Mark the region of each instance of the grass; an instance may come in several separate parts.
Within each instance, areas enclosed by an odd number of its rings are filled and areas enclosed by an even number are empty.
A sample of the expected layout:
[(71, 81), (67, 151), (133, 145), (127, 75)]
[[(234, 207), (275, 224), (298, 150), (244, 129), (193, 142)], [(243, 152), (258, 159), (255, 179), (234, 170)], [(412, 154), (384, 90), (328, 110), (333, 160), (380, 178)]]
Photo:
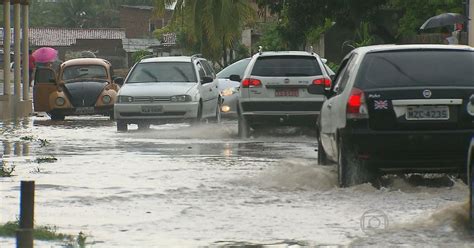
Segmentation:
[(11, 177), (14, 171), (15, 167), (14, 165), (8, 167), (6, 162), (4, 161), (3, 160), (1, 155), (0, 157), (0, 178), (3, 177)]
[[(86, 243), (87, 236), (82, 232), (81, 232), (76, 236), (60, 233), (57, 232), (57, 228), (54, 226), (36, 226), (33, 232), (33, 236), (35, 240), (50, 241), (64, 241), (66, 247), (85, 247)], [(10, 221), (0, 226), (0, 237), (16, 237), (16, 232), (19, 227), (19, 221)]]
[(58, 159), (53, 156), (48, 156), (50, 157), (42, 157), (36, 158), (35, 162), (38, 163), (53, 163), (57, 161)]

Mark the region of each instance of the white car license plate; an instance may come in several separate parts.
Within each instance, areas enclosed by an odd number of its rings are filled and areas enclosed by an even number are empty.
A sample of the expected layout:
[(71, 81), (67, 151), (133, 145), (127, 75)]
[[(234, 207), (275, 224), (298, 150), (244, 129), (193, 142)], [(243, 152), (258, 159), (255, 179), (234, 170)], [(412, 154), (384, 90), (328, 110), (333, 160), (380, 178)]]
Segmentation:
[(77, 109), (76, 107), (75, 113), (78, 114), (92, 114), (96, 111), (94, 111), (94, 107), (78, 107)]
[(299, 89), (297, 88), (288, 88), (286, 89), (276, 89), (275, 92), (275, 96), (278, 97), (298, 97), (299, 95)]
[(449, 107), (447, 106), (409, 106), (407, 107), (406, 118), (408, 120), (448, 120), (449, 118)]
[(142, 112), (145, 113), (161, 113), (163, 111), (163, 107), (161, 106), (142, 106), (141, 109)]

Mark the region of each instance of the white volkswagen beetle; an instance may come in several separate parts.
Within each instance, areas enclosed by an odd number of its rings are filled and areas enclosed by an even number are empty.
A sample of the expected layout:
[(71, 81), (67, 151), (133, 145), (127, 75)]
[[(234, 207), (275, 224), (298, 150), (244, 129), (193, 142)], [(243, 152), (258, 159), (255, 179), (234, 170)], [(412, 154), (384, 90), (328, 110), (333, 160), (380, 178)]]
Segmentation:
[(114, 106), (114, 116), (117, 121), (117, 131), (128, 131), (128, 124), (137, 124), (139, 129), (147, 128), (152, 124), (157, 124), (186, 121), (199, 122), (204, 119), (211, 119), (220, 123), (221, 116), (220, 103), (221, 101), (215, 74), (207, 60), (199, 56), (177, 56), (173, 57), (159, 57), (143, 59), (132, 68), (118, 94), (118, 100)]

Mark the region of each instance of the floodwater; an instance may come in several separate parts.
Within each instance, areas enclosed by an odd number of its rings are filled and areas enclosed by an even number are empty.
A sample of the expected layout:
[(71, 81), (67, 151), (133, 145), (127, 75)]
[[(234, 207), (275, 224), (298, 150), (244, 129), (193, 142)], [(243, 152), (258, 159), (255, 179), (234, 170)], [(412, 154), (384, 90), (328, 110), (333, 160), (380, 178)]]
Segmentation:
[[(0, 223), (17, 220), (19, 209), (19, 188), (21, 180), (36, 180), (35, 224), (55, 226), (58, 232), (76, 235), (80, 232), (86, 234), (87, 247), (268, 247), (397, 246), (437, 246), (474, 247), (474, 240), (468, 236), (466, 227), (468, 219), (467, 205), (468, 189), (464, 183), (445, 176), (418, 178), (416, 186), (398, 177), (390, 177), (382, 188), (375, 188), (368, 184), (342, 189), (336, 187), (335, 166), (318, 166), (315, 136), (306, 130), (287, 128), (243, 140), (237, 139), (237, 125), (235, 121), (197, 126), (182, 124), (152, 126), (150, 130), (132, 130), (127, 133), (117, 133), (114, 123), (103, 117), (73, 117), (54, 122), (42, 116), (25, 119), (16, 123), (0, 124), (0, 151), (7, 166), (15, 165), (14, 177), (0, 178)], [(11, 238), (0, 238), (0, 247), (14, 247), (15, 240)], [(62, 243), (36, 242), (36, 247), (61, 247)], [(38, 163), (45, 160), (53, 163)]]

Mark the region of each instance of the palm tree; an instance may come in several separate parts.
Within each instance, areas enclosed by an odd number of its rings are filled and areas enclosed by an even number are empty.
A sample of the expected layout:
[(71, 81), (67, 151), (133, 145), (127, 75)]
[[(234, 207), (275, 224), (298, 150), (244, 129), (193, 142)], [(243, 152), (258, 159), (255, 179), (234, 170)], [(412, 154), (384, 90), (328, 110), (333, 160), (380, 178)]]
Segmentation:
[(188, 43), (199, 47), (199, 51), (205, 56), (216, 61), (222, 56), (224, 65), (228, 64), (227, 51), (233, 48), (233, 45), (240, 36), (244, 26), (254, 19), (255, 15), (255, 11), (251, 6), (249, 0), (155, 0), (155, 4), (157, 15), (162, 15), (165, 10), (165, 6), (171, 6), (175, 3), (173, 18), (171, 22), (175, 30), (179, 30), (185, 34), (185, 39)]

